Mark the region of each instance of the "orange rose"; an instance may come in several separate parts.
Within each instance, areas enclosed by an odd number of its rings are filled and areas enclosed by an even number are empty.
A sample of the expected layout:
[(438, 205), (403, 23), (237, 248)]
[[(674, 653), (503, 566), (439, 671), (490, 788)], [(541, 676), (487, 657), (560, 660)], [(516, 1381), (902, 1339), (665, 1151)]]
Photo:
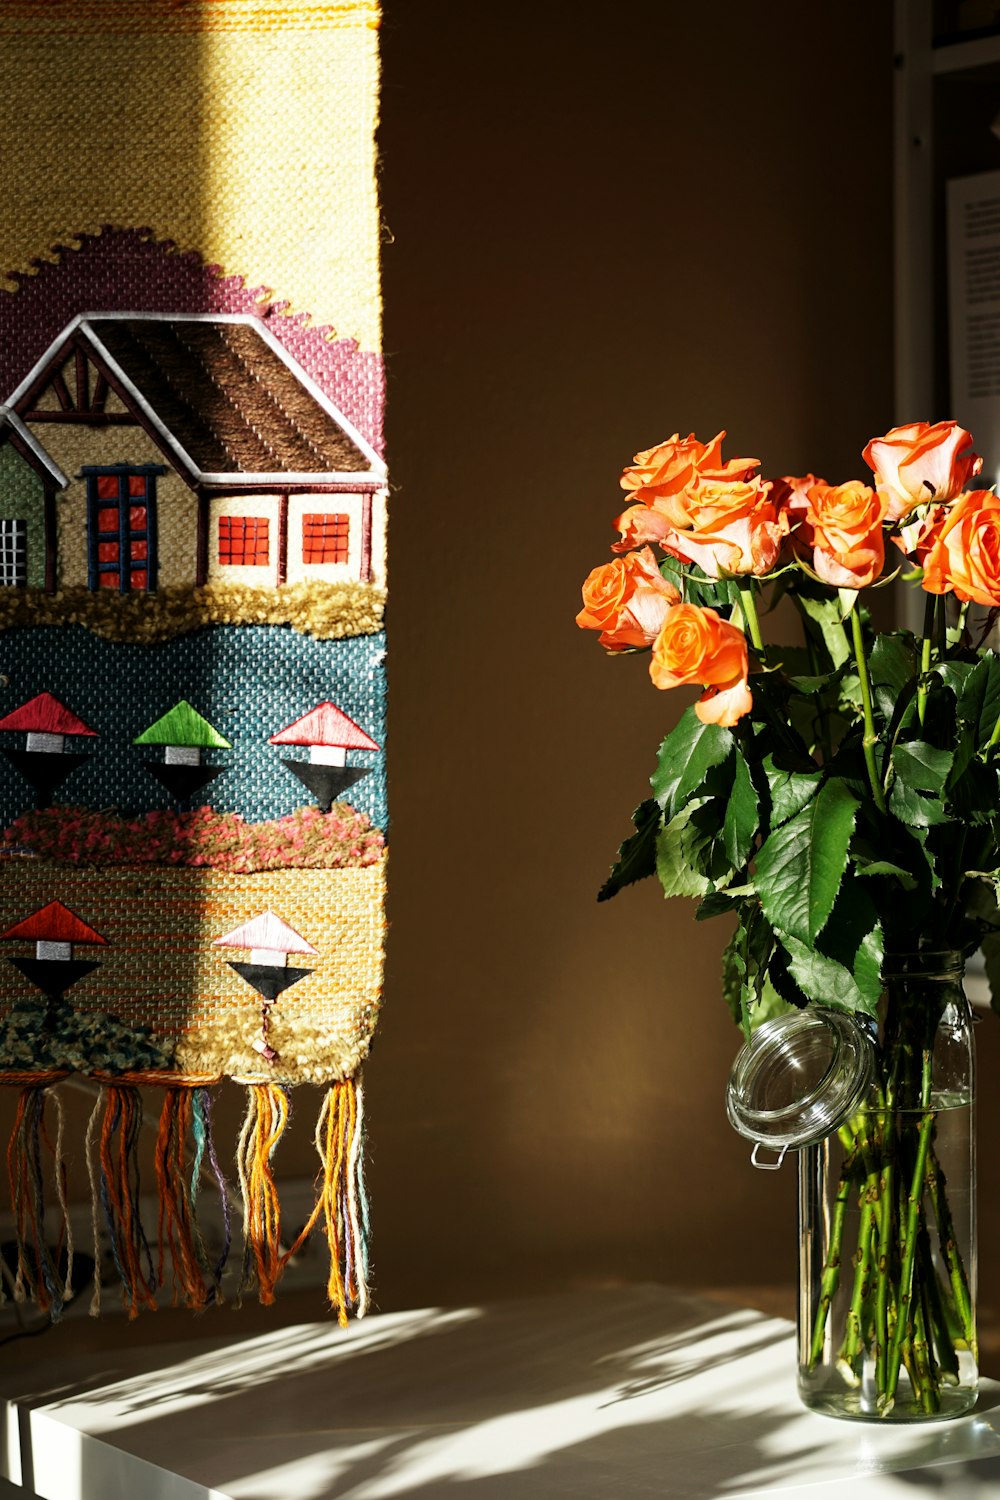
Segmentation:
[(654, 644), (650, 665), (650, 676), (655, 686), (665, 689), (684, 684), (699, 684), (708, 688), (696, 705), (696, 714), (702, 722), (730, 727), (752, 709), (752, 698), (748, 684), (748, 651), (743, 633), (712, 610), (688, 604), (678, 604), (668, 611), (662, 628)]
[(902, 519), (917, 506), (932, 501), (945, 502), (959, 495), (969, 480), (980, 473), (984, 460), (972, 450), (972, 435), (952, 420), (932, 424), (917, 422), (894, 428), (883, 437), (870, 440), (862, 456), (875, 475), (876, 487), (888, 497), (887, 519), (892, 522)]
[(666, 518), (657, 510), (642, 503), (630, 506), (614, 520), (614, 525), (620, 532), (621, 540), (612, 546), (613, 552), (624, 552), (647, 543), (660, 543), (673, 530)]
[(888, 498), (856, 480), (834, 487), (820, 480), (807, 491), (805, 509), (796, 534), (798, 551), (807, 556), (811, 548), (811, 567), (818, 577), (834, 587), (860, 589), (870, 584), (881, 573), (884, 562), (884, 542), (882, 529)]
[(693, 434), (682, 440), (677, 433), (665, 442), (635, 455), (632, 466), (625, 470), (621, 479), (622, 489), (635, 492), (635, 498), (645, 500), (645, 493), (664, 495), (676, 493), (698, 478), (728, 480), (748, 478), (759, 465), (758, 459), (735, 458), (724, 462), (720, 453), (724, 430), (706, 445), (697, 440)]
[(924, 565), (923, 588), (934, 595), (953, 591), (959, 599), (991, 607), (1000, 606), (1000, 497), (988, 490), (976, 490), (963, 494), (950, 506), (936, 514), (926, 534), (921, 538), (918, 553)]
[(588, 576), (583, 585), (584, 607), (575, 618), (579, 627), (601, 630), (600, 643), (609, 651), (649, 647), (658, 636), (669, 608), (681, 598), (675, 587), (662, 577), (653, 552), (648, 547), (596, 567)]
[(772, 498), (778, 512), (785, 518), (787, 533), (785, 540), (783, 561), (791, 561), (799, 555), (809, 555), (812, 549), (804, 534), (804, 524), (808, 507), (808, 496), (811, 489), (818, 486), (828, 488), (827, 481), (810, 473), (804, 476), (784, 476), (772, 482)]
[(777, 562), (788, 523), (773, 504), (770, 485), (757, 478), (748, 481), (700, 480), (679, 494), (652, 502), (651, 510), (668, 515), (674, 528), (660, 540), (660, 546), (679, 559), (696, 564), (709, 576), (754, 574), (760, 576), (770, 571)]

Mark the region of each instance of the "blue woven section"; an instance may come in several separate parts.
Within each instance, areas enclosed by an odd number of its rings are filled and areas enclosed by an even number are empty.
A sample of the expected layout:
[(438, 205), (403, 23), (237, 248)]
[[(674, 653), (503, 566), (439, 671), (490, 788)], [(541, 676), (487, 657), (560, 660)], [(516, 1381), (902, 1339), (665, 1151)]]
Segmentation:
[[(156, 755), (156, 748), (133, 746), (133, 738), (184, 697), (233, 745), (233, 749), (208, 751), (207, 760), (228, 768), (194, 797), (193, 802), (258, 821), (284, 816), (309, 799), (301, 783), (280, 762), (301, 752), (268, 744), (268, 738), (325, 700), (333, 702), (385, 750), (384, 634), (320, 641), (281, 626), (216, 626), (152, 646), (109, 643), (78, 626), (9, 629), (0, 635), (0, 670), (9, 681), (0, 691), (0, 716), (47, 689), (99, 733), (100, 738), (67, 741), (67, 750), (90, 750), (91, 758), (62, 784), (53, 798), (58, 803), (142, 813), (169, 805), (166, 793), (141, 762)], [(371, 766), (371, 773), (346, 791), (344, 798), (383, 829), (387, 822), (384, 753), (348, 751), (347, 764)], [(0, 816), (5, 826), (33, 804), (33, 790), (5, 760), (0, 760)], [(0, 745), (23, 749), (24, 735), (1, 731)]]

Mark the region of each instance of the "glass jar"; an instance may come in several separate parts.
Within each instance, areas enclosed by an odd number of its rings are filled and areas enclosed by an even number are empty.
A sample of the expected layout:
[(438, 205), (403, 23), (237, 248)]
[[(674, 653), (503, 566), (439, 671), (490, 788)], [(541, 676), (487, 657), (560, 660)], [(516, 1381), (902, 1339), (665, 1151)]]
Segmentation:
[(887, 962), (881, 1037), (865, 1099), (831, 1136), (804, 1146), (799, 1153), (800, 1266), (798, 1332), (800, 1397), (809, 1408), (832, 1416), (892, 1421), (935, 1420), (961, 1415), (975, 1404), (978, 1382), (976, 1326), (975, 1069), (971, 1013), (962, 987), (962, 960), (953, 952), (924, 952)]

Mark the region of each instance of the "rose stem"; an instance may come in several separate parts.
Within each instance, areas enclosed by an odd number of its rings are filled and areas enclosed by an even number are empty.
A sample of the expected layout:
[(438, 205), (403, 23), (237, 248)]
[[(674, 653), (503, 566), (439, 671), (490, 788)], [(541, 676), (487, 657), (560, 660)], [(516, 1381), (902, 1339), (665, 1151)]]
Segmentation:
[(924, 618), (922, 631), (920, 676), (918, 681), (917, 700), (918, 719), (921, 727), (924, 725), (928, 688), (926, 680), (930, 667), (933, 625), (936, 597), (928, 593), (925, 602)]
[[(843, 1230), (857, 1150), (856, 1142), (851, 1141), (850, 1151), (843, 1162), (832, 1214), (829, 1247), (822, 1275), (819, 1300), (815, 1316), (809, 1368), (814, 1369), (822, 1354), (828, 1313), (839, 1282)], [(846, 1145), (851, 1139), (845, 1130), (839, 1132)]]
[(949, 1274), (956, 1312), (961, 1325), (963, 1336), (973, 1356), (978, 1360), (977, 1337), (970, 1293), (960, 1251), (956, 1241), (953, 1221), (948, 1200), (945, 1178), (935, 1152), (931, 1150), (927, 1170), (927, 1185), (938, 1229), (942, 1253)]
[(916, 1377), (914, 1384), (923, 1411), (928, 1414), (936, 1413), (940, 1408), (938, 1388), (928, 1338), (924, 1289), (920, 1285), (915, 1299), (914, 1316), (913, 1359)]
[(867, 1173), (861, 1188), (862, 1207), (858, 1238), (858, 1249), (855, 1259), (855, 1274), (851, 1301), (846, 1318), (845, 1334), (838, 1362), (844, 1374), (854, 1383), (856, 1379), (855, 1363), (864, 1350), (861, 1322), (863, 1304), (870, 1292), (873, 1230), (875, 1226), (875, 1206), (878, 1190), (878, 1173), (866, 1150), (867, 1140), (859, 1135), (862, 1152), (865, 1158)]
[(883, 790), (877, 769), (874, 746), (878, 743), (873, 720), (871, 690), (864, 648), (863, 632), (857, 605), (851, 610), (852, 633), (855, 659), (858, 669), (862, 698), (865, 730), (863, 742), (864, 755), (874, 799), (879, 811), (885, 815), (886, 805)]
[(926, 1166), (935, 1114), (930, 1108), (931, 1088), (931, 1050), (925, 1047), (922, 1056), (921, 1091), (921, 1109), (923, 1117), (919, 1127), (919, 1137), (907, 1205), (907, 1220), (902, 1242), (902, 1259), (899, 1282), (899, 1302), (895, 1327), (887, 1365), (884, 1397), (886, 1413), (890, 1408), (897, 1385), (903, 1338), (911, 1312), (913, 1271), (916, 1245), (916, 1227), (919, 1208), (923, 1193)]
[(761, 665), (766, 665), (766, 650), (762, 638), (754, 593), (754, 585), (751, 578), (737, 583), (744, 615), (749, 629), (752, 644), (757, 652)]
[(935, 1268), (925, 1214), (921, 1212), (918, 1233), (918, 1251), (921, 1267), (921, 1281), (927, 1300), (926, 1309), (928, 1327), (933, 1329), (940, 1378), (947, 1384), (955, 1385), (959, 1384), (959, 1369), (958, 1358), (949, 1325), (948, 1314)]
[(891, 1077), (886, 1087), (882, 1161), (880, 1181), (879, 1254), (876, 1298), (876, 1389), (881, 1392), (885, 1390), (885, 1375), (889, 1345), (889, 1307), (894, 1189), (894, 1169), (893, 1164), (895, 1141), (893, 1115), (895, 1092), (895, 1079)]

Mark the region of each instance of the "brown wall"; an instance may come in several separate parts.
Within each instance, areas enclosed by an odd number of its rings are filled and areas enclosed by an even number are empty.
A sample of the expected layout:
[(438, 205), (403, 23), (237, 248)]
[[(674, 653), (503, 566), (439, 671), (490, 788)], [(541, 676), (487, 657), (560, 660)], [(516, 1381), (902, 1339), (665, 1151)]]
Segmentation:
[(495, 1296), (580, 1278), (657, 1277), (692, 1283), (794, 1279), (794, 1174), (758, 1175), (723, 1117), (723, 1084), (738, 1041), (717, 991), (723, 926), (693, 924), (690, 904), (666, 904), (650, 883), (599, 907), (593, 898), (681, 701), (655, 692), (640, 658), (611, 661), (573, 625), (582, 576), (607, 555), (622, 463), (671, 432), (730, 433), (730, 452), (761, 456), (766, 471), (860, 477), (863, 443), (891, 423), (891, 5), (837, 6), (635, 3), (620, 8), (531, 2), (494, 7), (428, 0), (386, 5), (381, 145), (387, 242), (384, 263), (392, 478), (390, 623), (391, 929), (386, 1011), (368, 1074), (380, 1301), (385, 1308), (427, 1299)]
[[(722, 1091), (738, 1039), (718, 994), (723, 924), (694, 925), (690, 903), (665, 903), (650, 882), (598, 907), (593, 899), (682, 700), (653, 690), (641, 658), (611, 661), (573, 624), (582, 576), (608, 554), (620, 469), (634, 451), (678, 430), (708, 437), (727, 426), (730, 452), (760, 456), (767, 474), (815, 470), (832, 480), (862, 475), (860, 448), (895, 419), (891, 384), (891, 5), (885, 0), (812, 8), (796, 0), (692, 6), (642, 0), (617, 7), (520, 0), (496, 7), (453, 0), (386, 0), (381, 146), (392, 507), (390, 573), (390, 949), (385, 1014), (367, 1074), (379, 1306), (490, 1297), (582, 1280), (657, 1278), (695, 1284), (793, 1281), (795, 1248), (793, 1171), (758, 1175), (725, 1120)], [(304, 1088), (277, 1167), (283, 1177), (311, 1171), (314, 1100)], [(235, 1139), (239, 1091), (228, 1090), (219, 1115), (221, 1139)], [(1000, 1051), (990, 1023), (979, 1029), (986, 1051)]]

